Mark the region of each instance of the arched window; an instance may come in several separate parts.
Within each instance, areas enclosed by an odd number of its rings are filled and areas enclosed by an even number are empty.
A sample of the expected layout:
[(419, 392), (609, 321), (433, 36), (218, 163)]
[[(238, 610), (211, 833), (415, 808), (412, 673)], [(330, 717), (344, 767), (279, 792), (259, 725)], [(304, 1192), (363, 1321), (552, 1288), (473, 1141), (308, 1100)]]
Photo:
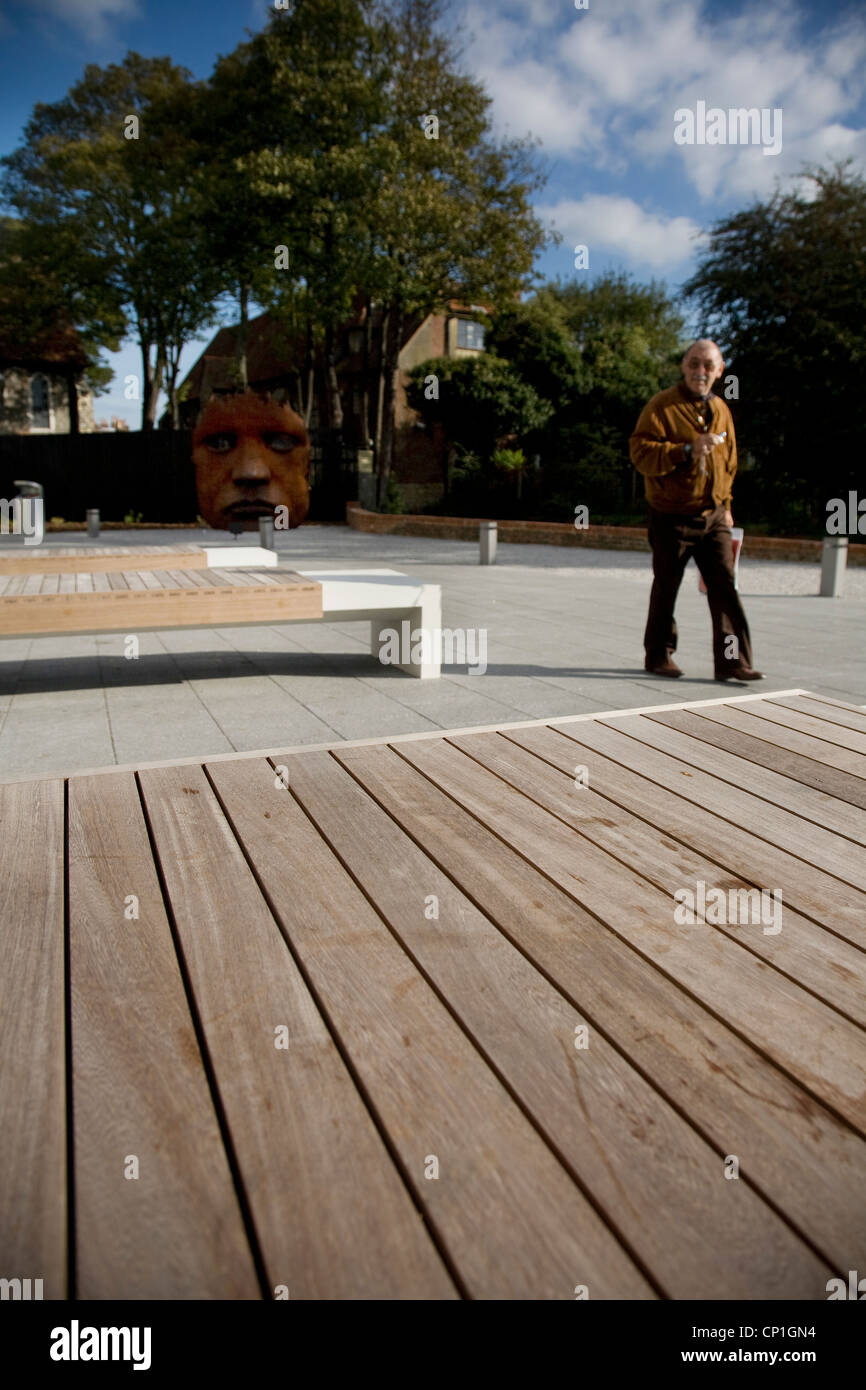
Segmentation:
[(46, 377), (40, 374), (32, 377), (30, 384), (31, 428), (47, 429), (51, 428), (49, 384)]

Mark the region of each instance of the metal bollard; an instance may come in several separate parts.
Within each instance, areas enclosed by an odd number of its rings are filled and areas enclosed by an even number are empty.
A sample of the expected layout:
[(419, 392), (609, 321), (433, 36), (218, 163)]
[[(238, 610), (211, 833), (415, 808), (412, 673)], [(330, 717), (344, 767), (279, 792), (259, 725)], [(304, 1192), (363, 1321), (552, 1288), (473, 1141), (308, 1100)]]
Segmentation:
[(270, 516), (260, 516), (258, 522), (261, 547), (271, 550), (275, 550), (274, 537), (274, 519)]
[(820, 596), (841, 597), (843, 592), (845, 572), (847, 561), (848, 541), (847, 537), (832, 536), (824, 539), (822, 549)]
[(87, 534), (89, 538), (98, 538), (100, 534), (100, 513), (99, 509), (86, 509)]
[(480, 553), (479, 564), (484, 565), (495, 565), (497, 541), (497, 521), (481, 521), (479, 534), (480, 544)]

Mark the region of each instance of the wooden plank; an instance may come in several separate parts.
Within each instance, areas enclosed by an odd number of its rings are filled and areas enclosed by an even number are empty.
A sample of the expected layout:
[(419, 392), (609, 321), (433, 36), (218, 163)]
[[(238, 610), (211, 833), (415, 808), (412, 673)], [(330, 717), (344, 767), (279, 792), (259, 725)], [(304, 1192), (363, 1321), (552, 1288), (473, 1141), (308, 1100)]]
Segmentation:
[[(0, 596), (0, 630), (6, 635), (66, 634), (80, 632), (157, 630), (177, 626), (205, 626), (312, 620), (322, 617), (322, 587), (312, 581), (301, 581), (290, 575), (274, 584), (268, 574), (232, 572), (232, 583), (193, 585), (188, 575), (141, 571), (143, 590), (129, 589), (123, 571), (92, 575), (96, 594), (71, 592), (67, 595)], [(45, 577), (30, 574), (24, 586), (38, 587)], [(74, 589), (76, 576), (66, 575), (60, 578)]]
[[(592, 1298), (648, 1298), (653, 1290), (362, 894), (290, 794), (275, 782), (273, 768), (220, 763), (211, 770), (215, 784), (274, 909), (386, 1133), (418, 1204), (426, 1211), (471, 1298), (573, 1298), (575, 1284), (587, 1284)], [(432, 1155), (440, 1164), (438, 1180), (424, 1178)]]
[(717, 929), (855, 1022), (866, 1027), (866, 952), (836, 937), (791, 908), (786, 901), (786, 885), (777, 880), (752, 882), (738, 874), (720, 870), (717, 864), (604, 799), (591, 786), (576, 788), (572, 777), (554, 769), (527, 751), (495, 735), (461, 736), (449, 741), (477, 762), (637, 872), (668, 895), (702, 880), (707, 890), (718, 887), (725, 891), (766, 891), (765, 911), (767, 931), (750, 929), (760, 916), (760, 905), (743, 900), (746, 924), (722, 922)]
[(45, 574), (73, 573), (83, 569), (91, 573), (128, 568), (131, 560), (140, 565), (142, 561), (169, 557), (174, 569), (203, 568), (207, 565), (206, 548), (180, 544), (164, 546), (80, 547), (35, 547), (24, 550), (0, 550), (0, 575), (23, 574), (35, 571)]
[(448, 792), (449, 796), (536, 866), (604, 924), (763, 1051), (862, 1133), (866, 1133), (866, 1049), (862, 1030), (709, 925), (679, 927), (674, 918), (674, 899), (648, 884), (642, 877), (509, 787), (452, 746), (442, 742), (400, 748), (400, 756)]
[[(609, 726), (622, 731), (632, 738), (673, 756), (733, 787), (742, 787), (773, 805), (783, 805), (813, 825), (866, 846), (866, 813), (833, 797), (794, 782), (790, 778), (718, 748), (710, 748), (698, 739), (662, 725), (651, 716), (621, 718)], [(860, 849), (853, 849), (858, 862), (866, 866), (866, 857)]]
[[(107, 778), (77, 780), (69, 792), (70, 967), (74, 1079), (75, 1177), (78, 1297), (90, 1299), (257, 1299), (261, 1292), (186, 998), (134, 778), (126, 773)], [(129, 1178), (130, 1158), (138, 1160), (137, 1177)]]
[(42, 1279), (44, 1299), (67, 1298), (66, 1059), (64, 977), (64, 794), (61, 780), (0, 787), (0, 1058), (0, 1278)]
[(866, 891), (866, 864), (855, 847), (848, 845), (840, 853), (840, 840), (835, 834), (809, 822), (785, 808), (771, 804), (748, 791), (725, 783), (677, 757), (630, 737), (617, 725), (589, 721), (574, 733), (570, 725), (551, 725), (565, 736), (576, 740), (700, 807), (710, 807), (721, 820), (742, 828), (852, 886)]
[(842, 727), (862, 734), (866, 732), (866, 711), (821, 697), (812, 696), (782, 698), (773, 702), (787, 707), (790, 699), (791, 707), (821, 719), (828, 724)]
[(723, 1153), (739, 1155), (742, 1172), (804, 1232), (835, 1268), (842, 1268), (866, 1240), (866, 1208), (860, 1199), (866, 1174), (866, 1143), (832, 1113), (585, 911), (528, 862), (509, 852), (499, 839), (405, 762), (396, 749), (380, 746), (333, 751), (333, 755), (456, 884), (616, 1047)]
[[(271, 1287), (287, 1285), (291, 1298), (453, 1298), (456, 1290), (403, 1184), (200, 767), (142, 773), (141, 784), (201, 1024)], [(265, 762), (240, 766), (240, 777), (257, 788), (257, 821), (268, 827), (265, 811), (279, 800), (272, 771)], [(297, 892), (286, 865), (277, 896)]]
[[(866, 950), (866, 893), (842, 882), (720, 816), (663, 785), (599, 753), (585, 741), (575, 747), (577, 739), (559, 727), (509, 730), (505, 737), (573, 777), (580, 766), (585, 772), (590, 786), (609, 804), (618, 806), (733, 874), (739, 873), (753, 881), (785, 885), (786, 902), (827, 929)], [(621, 752), (622, 740), (601, 727), (602, 743), (608, 737), (614, 744), (611, 753)], [(589, 733), (581, 725), (580, 739), (595, 739), (596, 727)], [(689, 787), (691, 775), (680, 785)], [(667, 760), (658, 755), (664, 769)]]
[(763, 725), (768, 723), (788, 731), (796, 730), (821, 743), (850, 750), (859, 756), (866, 756), (866, 735), (827, 722), (788, 707), (783, 707), (767, 701), (746, 705), (725, 705), (723, 709), (736, 709), (738, 713), (748, 713), (754, 715)]
[[(807, 731), (783, 721), (776, 722), (763, 717), (755, 718), (753, 714), (733, 706), (720, 706), (701, 713), (700, 717), (719, 725), (765, 741), (769, 744), (815, 760), (824, 766), (838, 769), (851, 775), (866, 780), (866, 754), (815, 737), (814, 731)], [(792, 716), (796, 719), (796, 713), (792, 711)]]
[[(322, 753), (293, 759), (289, 766), (291, 792), (426, 976), (597, 1205), (654, 1276), (667, 1298), (750, 1297), (758, 1286), (783, 1297), (812, 1289), (823, 1267), (751, 1188), (719, 1180), (723, 1160), (600, 1033), (579, 1012), (545, 979), (332, 757)], [(577, 1049), (575, 1034), (584, 1029), (587, 1046)]]
[(824, 765), (811, 756), (789, 750), (733, 728), (723, 729), (697, 714), (683, 711), (647, 716), (654, 721), (781, 775), (866, 811), (866, 783), (857, 777)]

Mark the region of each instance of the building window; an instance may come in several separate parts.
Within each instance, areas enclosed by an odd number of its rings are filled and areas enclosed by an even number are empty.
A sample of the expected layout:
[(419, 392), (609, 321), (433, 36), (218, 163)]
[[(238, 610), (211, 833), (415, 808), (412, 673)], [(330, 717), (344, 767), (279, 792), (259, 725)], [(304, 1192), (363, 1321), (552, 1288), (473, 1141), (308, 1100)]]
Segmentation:
[(484, 344), (485, 330), (483, 325), (470, 320), (458, 319), (457, 332), (457, 344), (458, 348), (483, 349)]
[(51, 423), (49, 385), (47, 378), (42, 375), (37, 375), (31, 378), (30, 387), (30, 400), (31, 428), (38, 429), (51, 429)]

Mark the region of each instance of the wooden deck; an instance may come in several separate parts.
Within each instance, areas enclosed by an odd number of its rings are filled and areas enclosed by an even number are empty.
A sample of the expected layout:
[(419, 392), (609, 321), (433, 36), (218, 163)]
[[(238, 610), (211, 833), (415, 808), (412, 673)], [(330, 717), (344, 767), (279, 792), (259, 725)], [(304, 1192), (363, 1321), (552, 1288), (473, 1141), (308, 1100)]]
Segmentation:
[[(485, 731), (0, 785), (0, 1115), (0, 1277), (43, 1277), (46, 1298), (299, 1299), (517, 1299), (827, 1299), (826, 1283), (866, 1264), (866, 711), (813, 695), (769, 696)], [(727, 919), (680, 925), (675, 894), (726, 891)], [(765, 917), (730, 921), (737, 889), (764, 889)]]

